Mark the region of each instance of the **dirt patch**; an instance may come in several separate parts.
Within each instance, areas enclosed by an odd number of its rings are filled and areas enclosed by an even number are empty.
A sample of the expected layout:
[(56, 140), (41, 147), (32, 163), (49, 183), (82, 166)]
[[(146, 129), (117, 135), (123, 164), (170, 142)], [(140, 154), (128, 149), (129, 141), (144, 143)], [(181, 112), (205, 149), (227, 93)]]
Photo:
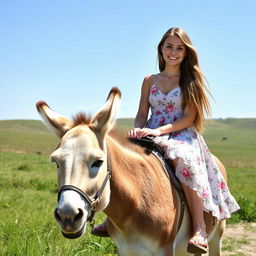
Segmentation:
[(222, 248), (222, 256), (256, 256), (256, 223), (241, 223), (237, 224), (227, 225), (226, 232), (225, 230)]

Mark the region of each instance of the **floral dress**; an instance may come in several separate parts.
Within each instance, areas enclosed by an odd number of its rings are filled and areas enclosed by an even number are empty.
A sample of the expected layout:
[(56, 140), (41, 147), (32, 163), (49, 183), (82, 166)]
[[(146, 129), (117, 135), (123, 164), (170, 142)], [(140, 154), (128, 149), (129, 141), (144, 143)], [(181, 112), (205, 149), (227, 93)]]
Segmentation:
[[(155, 143), (161, 147), (165, 153), (165, 158), (170, 159), (178, 158), (178, 163), (176, 169), (176, 175), (180, 181), (194, 190), (197, 191), (198, 196), (203, 199), (204, 211), (209, 212), (219, 220), (229, 218), (233, 212), (237, 211), (239, 207), (233, 196), (231, 195), (223, 176), (220, 171), (207, 146), (201, 134), (194, 127), (190, 127), (183, 130), (160, 136), (154, 138)], [(168, 93), (162, 93), (155, 82), (150, 91), (149, 100), (151, 108), (151, 116), (147, 123), (147, 127), (153, 129), (163, 125), (172, 123), (183, 116), (183, 111), (181, 101), (181, 90), (179, 86)]]

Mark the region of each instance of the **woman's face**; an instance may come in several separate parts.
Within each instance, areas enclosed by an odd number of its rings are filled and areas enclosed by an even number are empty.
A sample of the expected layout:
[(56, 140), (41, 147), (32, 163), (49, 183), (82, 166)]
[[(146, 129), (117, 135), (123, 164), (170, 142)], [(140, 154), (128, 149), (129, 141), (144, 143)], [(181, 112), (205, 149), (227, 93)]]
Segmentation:
[(186, 55), (186, 47), (185, 45), (179, 37), (175, 35), (171, 35), (167, 37), (163, 45), (162, 50), (163, 58), (167, 66), (168, 65), (173, 66), (180, 65)]

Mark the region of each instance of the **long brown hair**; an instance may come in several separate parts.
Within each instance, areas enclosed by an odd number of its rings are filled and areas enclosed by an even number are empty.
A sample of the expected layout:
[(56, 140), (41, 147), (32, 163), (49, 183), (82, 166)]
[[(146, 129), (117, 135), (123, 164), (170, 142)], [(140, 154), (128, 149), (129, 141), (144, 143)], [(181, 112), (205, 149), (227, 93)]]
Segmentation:
[(199, 66), (197, 52), (193, 46), (191, 41), (187, 34), (183, 29), (179, 28), (171, 28), (164, 34), (158, 46), (158, 59), (159, 69), (161, 73), (165, 68), (165, 62), (163, 58), (162, 52), (162, 48), (167, 37), (174, 35), (178, 36), (182, 41), (186, 47), (186, 55), (181, 64), (180, 69), (180, 78), (179, 85), (181, 89), (182, 93), (182, 100), (183, 108), (187, 104), (192, 104), (196, 107), (197, 111), (194, 122), (196, 129), (201, 133), (204, 129), (204, 118), (211, 115), (211, 110), (209, 101), (207, 97), (207, 93), (211, 95), (209, 91), (206, 86), (206, 81), (204, 76)]

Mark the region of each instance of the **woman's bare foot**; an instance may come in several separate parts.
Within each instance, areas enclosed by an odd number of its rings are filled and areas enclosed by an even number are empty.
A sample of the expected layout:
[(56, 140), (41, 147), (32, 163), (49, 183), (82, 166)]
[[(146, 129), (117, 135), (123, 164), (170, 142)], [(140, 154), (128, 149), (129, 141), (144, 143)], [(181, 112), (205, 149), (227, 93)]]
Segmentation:
[(204, 229), (200, 229), (200, 230), (195, 231), (193, 237), (189, 240), (187, 250), (190, 253), (203, 253), (201, 254), (207, 253), (208, 249), (207, 234)]

